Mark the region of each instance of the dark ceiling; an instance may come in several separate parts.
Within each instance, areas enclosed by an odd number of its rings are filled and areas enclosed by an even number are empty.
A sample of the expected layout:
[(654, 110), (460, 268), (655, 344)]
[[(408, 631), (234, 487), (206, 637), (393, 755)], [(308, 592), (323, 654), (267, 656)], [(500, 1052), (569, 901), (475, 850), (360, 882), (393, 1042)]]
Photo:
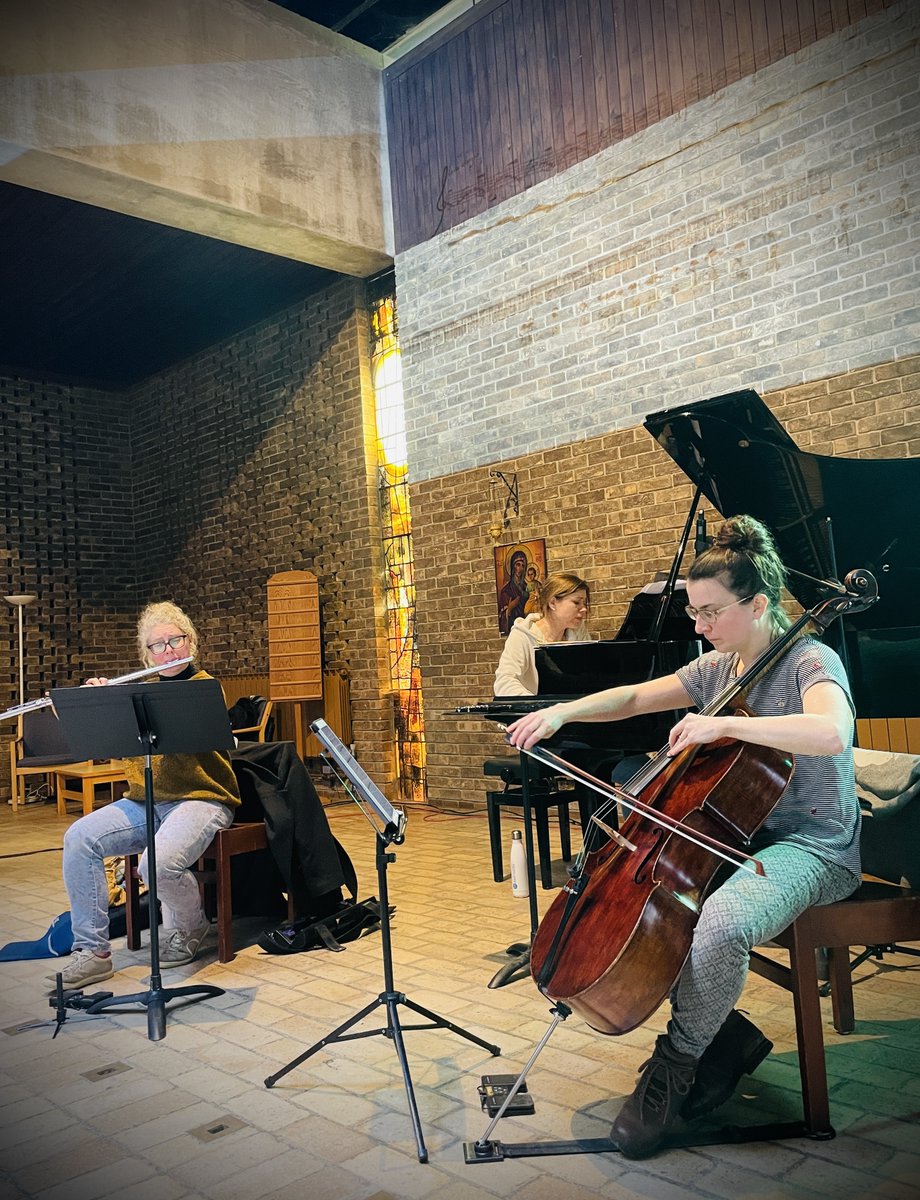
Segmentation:
[[(334, 272), (6, 183), (0, 182), (0, 222), (3, 252), (0, 256), (0, 370), (122, 389), (314, 293), (335, 278)], [(384, 49), (446, 4), (429, 0), (276, 0), (279, 6), (378, 50)]]
[(348, 0), (271, 0), (279, 6), (382, 52), (434, 13), (448, 6), (442, 0)]

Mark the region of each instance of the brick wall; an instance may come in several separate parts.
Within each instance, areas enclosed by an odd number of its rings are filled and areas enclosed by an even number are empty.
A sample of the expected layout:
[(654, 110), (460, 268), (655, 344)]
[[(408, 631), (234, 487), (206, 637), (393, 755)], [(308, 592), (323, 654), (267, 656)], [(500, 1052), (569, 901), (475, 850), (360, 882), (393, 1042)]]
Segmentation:
[[(591, 633), (596, 637), (613, 637), (623, 618), (629, 601), (656, 572), (669, 569), (692, 498), (693, 486), (643, 428), (635, 427), (509, 460), (501, 468), (518, 473), (521, 509), (506, 541), (546, 537), (549, 570), (574, 570), (592, 583)], [(492, 724), (479, 719), (445, 715), (457, 706), (489, 698), (502, 643), (497, 627), (490, 522), (494, 512), (486, 467), (420, 482), (411, 492), (415, 517), (420, 639), (425, 688), (430, 800), (439, 807), (470, 807), (482, 802), (486, 785), (482, 772), (482, 759), (503, 752), (501, 737)], [(876, 458), (920, 455), (920, 355), (769, 393), (763, 398), (802, 449), (814, 453)]]
[(920, 446), (917, 393), (920, 166), (920, 8), (903, 2), (743, 80), (396, 258), (420, 604), (419, 631), (428, 729), (430, 797), (439, 806), (479, 802), (483, 796), (482, 759), (502, 746), (491, 725), (441, 715), (463, 702), (487, 699), (502, 645), (496, 626), (490, 525), (495, 511), (489, 468), (518, 473), (522, 511), (505, 540), (546, 537), (550, 569), (574, 569), (594, 584), (594, 635), (613, 636), (631, 597), (658, 571), (669, 567), (692, 495), (691, 486), (640, 426), (647, 413), (750, 386), (761, 392), (802, 449), (848, 455), (916, 455)]
[[(134, 543), (129, 462), (130, 438), (128, 407), (123, 398), (55, 382), (0, 379), (3, 434), (0, 444), (0, 575), (4, 593), (36, 593), (37, 602), (25, 610), (25, 672), (30, 699), (52, 684), (69, 682), (77, 672), (114, 665), (111, 645), (124, 637), (123, 612), (135, 606)], [(0, 658), (9, 665), (0, 678), (0, 704), (4, 709), (18, 700), (16, 610), (4, 606), (0, 631)]]
[(422, 480), (633, 427), (651, 411), (749, 386), (767, 392), (897, 358), (920, 347), (917, 214), (920, 204), (920, 6), (904, 2), (780, 61), (396, 258), (412, 478)]
[(133, 392), (135, 485), (141, 599), (172, 594), (194, 615), (207, 650), (208, 667), (221, 677), (262, 673), (268, 668), (264, 585), (275, 572), (305, 568), (319, 577), (326, 668), (346, 671), (351, 681), (356, 740), (366, 767), (385, 783), (392, 777), (391, 755), (380, 738), (389, 729), (377, 628), (379, 553), (373, 530), (376, 519), (375, 450), (364, 434), (374, 407), (367, 374), (367, 327), (362, 284), (343, 279), (305, 302), (144, 383)]
[[(314, 297), (144, 382), (123, 397), (43, 383), (8, 382), (4, 396), (5, 507), (3, 537), (4, 591), (36, 591), (41, 601), (28, 612), (27, 692), (32, 697), (53, 680), (66, 684), (96, 670), (122, 674), (136, 666), (133, 628), (139, 606), (153, 599), (172, 598), (189, 611), (203, 639), (202, 663), (220, 677), (263, 674), (267, 669), (265, 583), (272, 573), (291, 569), (311, 569), (319, 579), (327, 668), (345, 671), (351, 679), (355, 739), (365, 767), (385, 786), (393, 777), (392, 714), (387, 693), (385, 646), (379, 631), (381, 567), (376, 529), (375, 448), (365, 437), (374, 408), (367, 367), (367, 327), (362, 284), (342, 279)], [(0, 649), (11, 656), (1, 684), (13, 704), (15, 617), (0, 632)], [(0, 787), (7, 781), (6, 730), (0, 730)]]

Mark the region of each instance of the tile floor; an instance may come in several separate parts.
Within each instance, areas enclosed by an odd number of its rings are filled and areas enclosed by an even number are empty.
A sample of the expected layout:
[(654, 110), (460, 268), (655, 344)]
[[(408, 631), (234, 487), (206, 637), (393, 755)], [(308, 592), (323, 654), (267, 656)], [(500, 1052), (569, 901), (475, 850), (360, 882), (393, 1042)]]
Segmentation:
[[(405, 1044), (430, 1162), (419, 1163), (402, 1076), (392, 1040), (378, 1035), (328, 1045), (268, 1090), (263, 1081), (373, 1000), (383, 988), (380, 934), (372, 935), (339, 954), (324, 951), (281, 958), (246, 944), (232, 964), (219, 965), (212, 942), (199, 962), (164, 974), (165, 986), (189, 980), (217, 984), (225, 994), (184, 1008), (169, 1005), (165, 1040), (149, 1042), (143, 1010), (68, 1019), (55, 1039), (43, 981), (54, 960), (0, 963), (0, 1200), (100, 1200), (117, 1195), (135, 1200), (382, 1200), (393, 1198), (564, 1200), (705, 1197), (872, 1197), (913, 1200), (920, 1192), (920, 959), (895, 955), (857, 969), (857, 1031), (844, 1039), (833, 1032), (826, 1000), (827, 1055), (836, 1138), (676, 1148), (641, 1164), (598, 1153), (510, 1159), (467, 1166), (462, 1144), (480, 1139), (488, 1123), (476, 1094), (483, 1073), (519, 1071), (550, 1024), (549, 1006), (527, 978), (491, 991), (486, 985), (503, 960), (503, 947), (527, 934), (527, 904), (491, 880), (485, 819), (415, 811), (389, 874), (390, 900), (398, 907), (393, 926), (395, 986), (414, 1001), (502, 1048), (498, 1059), (449, 1030), (405, 1030)], [(535, 1115), (503, 1119), (492, 1137), (507, 1144), (603, 1137), (664, 1019), (661, 1014), (623, 1039), (601, 1038), (573, 1016), (557, 1029), (529, 1075)], [(0, 812), (0, 942), (37, 938), (68, 904), (60, 877), (62, 835), (68, 822), (48, 806), (31, 806), (14, 815), (5, 804)], [(785, 991), (752, 976), (742, 1003), (775, 1044), (774, 1052), (722, 1113), (730, 1121), (796, 1120), (801, 1114), (791, 1001)], [(353, 803), (329, 808), (332, 827), (356, 863), (362, 896), (376, 893), (373, 834)], [(115, 942), (116, 978), (104, 986), (124, 995), (144, 988), (145, 954), (127, 951)], [(237, 924), (238, 939), (253, 944), (263, 921)], [(377, 1029), (386, 1022), (380, 1010), (356, 1029)], [(541, 912), (556, 893), (539, 891)], [(401, 1006), (403, 1027), (416, 1019)]]

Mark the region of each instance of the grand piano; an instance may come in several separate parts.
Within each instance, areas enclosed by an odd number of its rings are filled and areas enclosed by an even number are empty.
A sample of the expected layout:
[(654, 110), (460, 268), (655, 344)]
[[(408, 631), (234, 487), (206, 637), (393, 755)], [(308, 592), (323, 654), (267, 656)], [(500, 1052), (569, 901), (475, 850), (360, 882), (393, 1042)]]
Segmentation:
[(920, 627), (916, 605), (920, 587), (920, 459), (856, 459), (818, 455), (800, 450), (755, 390), (742, 390), (647, 416), (643, 425), (697, 487), (694, 505), (704, 496), (724, 517), (743, 512), (757, 517), (771, 529), (790, 573), (788, 590), (806, 609), (832, 593), (821, 581), (838, 579), (853, 568), (864, 568), (877, 577), (880, 600), (861, 615), (846, 616), (832, 624), (824, 639), (841, 653), (849, 673), (858, 719), (920, 716)]
[[(920, 627), (915, 606), (920, 589), (920, 461), (913, 459), (851, 459), (817, 455), (799, 449), (755, 390), (743, 390), (648, 415), (643, 426), (697, 487), (670, 572), (661, 587), (636, 597), (616, 638), (604, 642), (562, 643), (535, 651), (540, 687), (537, 697), (500, 698), (461, 710), (504, 722), (523, 712), (615, 685), (668, 674), (704, 649), (684, 612), (679, 571), (695, 523), (697, 552), (704, 545), (705, 517), (699, 506), (704, 497), (723, 516), (746, 512), (762, 520), (773, 532), (789, 573), (789, 591), (806, 609), (833, 593), (827, 585), (856, 567), (870, 570), (878, 579), (880, 600), (865, 612), (834, 622), (824, 638), (840, 652), (850, 676), (858, 718), (917, 717), (920, 713)], [(545, 745), (562, 753), (591, 747), (628, 754), (659, 749), (678, 713), (613, 723), (587, 723), (566, 726)]]

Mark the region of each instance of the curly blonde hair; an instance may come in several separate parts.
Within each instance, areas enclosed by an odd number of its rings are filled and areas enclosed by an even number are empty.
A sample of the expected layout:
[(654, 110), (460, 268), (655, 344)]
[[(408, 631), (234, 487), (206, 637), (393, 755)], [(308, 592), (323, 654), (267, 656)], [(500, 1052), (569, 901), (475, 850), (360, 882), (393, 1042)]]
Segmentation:
[(185, 613), (173, 602), (163, 601), (149, 604), (140, 614), (137, 625), (137, 643), (141, 662), (145, 666), (153, 666), (154, 662), (147, 647), (149, 632), (154, 626), (162, 624), (173, 624), (188, 637), (187, 653), (197, 659), (199, 641), (197, 631), (193, 623)]

